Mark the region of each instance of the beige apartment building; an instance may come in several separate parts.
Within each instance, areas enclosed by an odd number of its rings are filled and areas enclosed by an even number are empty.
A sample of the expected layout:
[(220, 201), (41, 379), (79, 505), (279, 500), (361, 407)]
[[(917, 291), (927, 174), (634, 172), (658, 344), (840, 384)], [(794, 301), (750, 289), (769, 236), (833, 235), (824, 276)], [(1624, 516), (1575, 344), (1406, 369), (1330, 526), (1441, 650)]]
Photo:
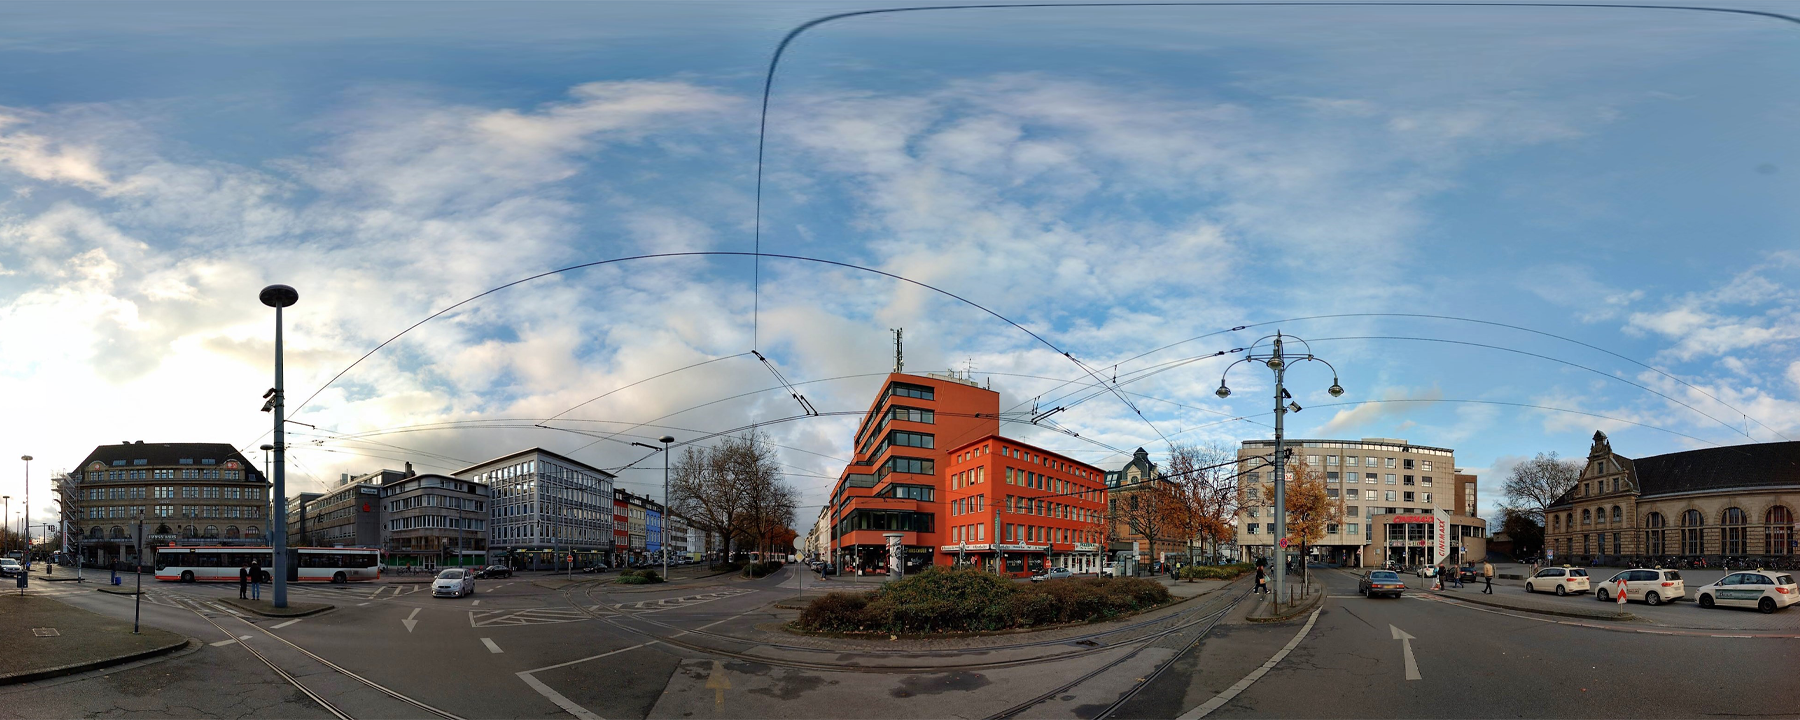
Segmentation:
[[(1477, 477), (1457, 472), (1454, 450), (1413, 444), (1403, 439), (1367, 438), (1356, 440), (1295, 439), (1282, 442), (1291, 452), (1288, 462), (1323, 472), (1327, 494), (1341, 509), (1341, 522), (1328, 525), (1326, 535), (1309, 548), (1309, 560), (1353, 567), (1383, 566), (1389, 563), (1405, 567), (1485, 557), (1486, 522), (1475, 516)], [(1275, 542), (1272, 499), (1264, 495), (1263, 486), (1272, 480), (1274, 440), (1243, 441), (1238, 454), (1240, 499), (1237, 544), (1246, 560), (1271, 556)]]

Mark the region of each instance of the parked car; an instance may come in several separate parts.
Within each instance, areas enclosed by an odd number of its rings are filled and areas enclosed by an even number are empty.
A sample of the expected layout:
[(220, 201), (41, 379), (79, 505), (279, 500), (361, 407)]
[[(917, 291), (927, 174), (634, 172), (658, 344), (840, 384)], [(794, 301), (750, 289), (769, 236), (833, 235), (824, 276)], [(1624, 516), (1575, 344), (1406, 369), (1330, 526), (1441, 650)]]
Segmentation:
[(1615, 601), (1619, 581), (1624, 580), (1626, 585), (1626, 599), (1641, 601), (1649, 605), (1656, 605), (1685, 598), (1684, 582), (1679, 572), (1674, 570), (1646, 569), (1630, 569), (1618, 573), (1603, 583), (1598, 584), (1595, 590), (1596, 599), (1603, 602)]
[(1464, 565), (1458, 571), (1458, 576), (1461, 582), (1468, 583), (1475, 583), (1480, 577), (1480, 572), (1478, 567), (1473, 565)]
[(1541, 591), (1552, 591), (1560, 597), (1572, 593), (1587, 593), (1590, 589), (1588, 572), (1585, 568), (1552, 567), (1542, 569), (1526, 581), (1525, 590), (1529, 593)]
[(26, 572), (19, 561), (11, 557), (0, 558), (0, 577), (16, 577)]
[(433, 597), (463, 597), (475, 594), (474, 575), (471, 571), (453, 568), (441, 571), (436, 577), (433, 583), (432, 591)]
[(1405, 590), (1405, 584), (1397, 572), (1390, 570), (1368, 570), (1359, 580), (1358, 590), (1360, 594), (1371, 598), (1383, 595), (1389, 595), (1395, 598), (1400, 598)]
[(1032, 582), (1041, 582), (1047, 580), (1071, 578), (1072, 574), (1067, 568), (1056, 567), (1058, 568), (1050, 568), (1037, 574), (1033, 575), (1028, 579)]
[(477, 571), (477, 577), (484, 578), (489, 578), (512, 577), (512, 569), (504, 565), (491, 565)]
[(1733, 573), (1725, 576), (1716, 582), (1696, 589), (1696, 598), (1702, 608), (1721, 606), (1753, 607), (1766, 614), (1788, 606), (1800, 601), (1800, 588), (1791, 574), (1758, 570)]

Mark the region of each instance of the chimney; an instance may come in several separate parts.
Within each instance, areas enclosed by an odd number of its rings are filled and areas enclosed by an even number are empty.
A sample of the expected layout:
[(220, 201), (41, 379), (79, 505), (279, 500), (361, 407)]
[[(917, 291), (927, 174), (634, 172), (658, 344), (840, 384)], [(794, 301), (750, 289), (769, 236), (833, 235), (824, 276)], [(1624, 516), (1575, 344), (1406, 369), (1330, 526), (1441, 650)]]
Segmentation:
[(413, 477), (416, 475), (411, 461), (406, 461), (405, 466), (404, 477), (409, 478)]

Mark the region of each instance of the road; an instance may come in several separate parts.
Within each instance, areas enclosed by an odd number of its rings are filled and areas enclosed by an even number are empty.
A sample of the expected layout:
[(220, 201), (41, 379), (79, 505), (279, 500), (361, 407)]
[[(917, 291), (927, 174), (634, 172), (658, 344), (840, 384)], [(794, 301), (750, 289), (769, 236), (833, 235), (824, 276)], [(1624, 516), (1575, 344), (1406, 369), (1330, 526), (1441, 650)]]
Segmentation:
[[(1428, 599), (1372, 600), (1355, 596), (1353, 576), (1333, 571), (1319, 574), (1331, 595), (1316, 615), (1281, 624), (1249, 624), (1239, 585), (1127, 623), (1108, 635), (1006, 636), (943, 643), (939, 648), (786, 636), (777, 627), (794, 613), (771, 605), (797, 592), (797, 571), (763, 579), (697, 578), (649, 588), (591, 583), (569, 585), (540, 575), (482, 582), (473, 598), (431, 598), (422, 584), (295, 588), (295, 601), (331, 601), (338, 610), (296, 621), (238, 617), (208, 600), (236, 591), (228, 586), (156, 584), (143, 605), (144, 622), (205, 641), (197, 651), (136, 667), (67, 678), (28, 689), (0, 688), (0, 717), (54, 717), (103, 714), (137, 717), (332, 717), (325, 707), (281, 676), (285, 672), (348, 718), (440, 717), (645, 718), (914, 718), (1007, 716), (1025, 718), (1160, 717), (1275, 717), (1460, 716), (1593, 717), (1794, 714), (1790, 693), (1744, 691), (1791, 687), (1797, 640), (1659, 636), (1594, 629)], [(57, 599), (97, 612), (129, 618), (132, 599), (57, 584)]]

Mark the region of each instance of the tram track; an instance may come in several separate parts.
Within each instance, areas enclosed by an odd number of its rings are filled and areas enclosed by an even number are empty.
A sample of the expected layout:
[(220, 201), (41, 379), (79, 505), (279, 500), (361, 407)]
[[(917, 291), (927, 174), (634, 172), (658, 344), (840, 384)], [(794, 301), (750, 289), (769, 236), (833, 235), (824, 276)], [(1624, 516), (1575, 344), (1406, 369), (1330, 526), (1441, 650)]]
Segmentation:
[[(816, 671), (898, 674), (935, 672), (991, 670), (1070, 660), (1138, 645), (1124, 660), (1136, 655), (1159, 640), (1202, 624), (1207, 624), (1200, 637), (1246, 596), (1247, 592), (1220, 609), (1207, 611), (1214, 601), (1175, 614), (1087, 634), (1006, 645), (925, 651), (893, 651), (829, 649), (769, 643), (707, 632), (702, 629), (690, 630), (629, 614), (599, 614), (587, 609), (598, 604), (583, 605), (571, 599), (571, 604), (596, 619), (624, 632), (667, 645), (696, 652), (769, 665)], [(948, 655), (986, 655), (1001, 651), (1060, 645), (1078, 648), (1067, 652), (982, 662), (863, 665), (846, 665), (841, 658), (846, 654), (942, 659)], [(685, 635), (698, 635), (759, 648), (769, 648), (814, 655), (830, 655), (831, 661), (812, 661), (753, 653), (677, 639)], [(1125, 640), (1103, 643), (1100, 639), (1159, 625), (1165, 626)], [(661, 635), (620, 621), (637, 622), (673, 632)], [(594, 599), (589, 589), (582, 594), (590, 601)], [(1097, 674), (1093, 673), (1078, 680), (1076, 684)]]
[[(225, 610), (221, 615), (232, 619), (273, 639), (340, 675), (370, 688), (394, 700), (444, 720), (466, 720), (459, 716), (393, 690), (338, 665), (242, 617)], [(238, 634), (229, 631), (197, 606), (210, 605), (207, 600), (178, 593), (168, 593), (184, 601), (182, 605), (242, 647), (280, 676), (340, 720), (355, 720), (353, 716), (304, 684), (262, 652), (241, 639)]]

